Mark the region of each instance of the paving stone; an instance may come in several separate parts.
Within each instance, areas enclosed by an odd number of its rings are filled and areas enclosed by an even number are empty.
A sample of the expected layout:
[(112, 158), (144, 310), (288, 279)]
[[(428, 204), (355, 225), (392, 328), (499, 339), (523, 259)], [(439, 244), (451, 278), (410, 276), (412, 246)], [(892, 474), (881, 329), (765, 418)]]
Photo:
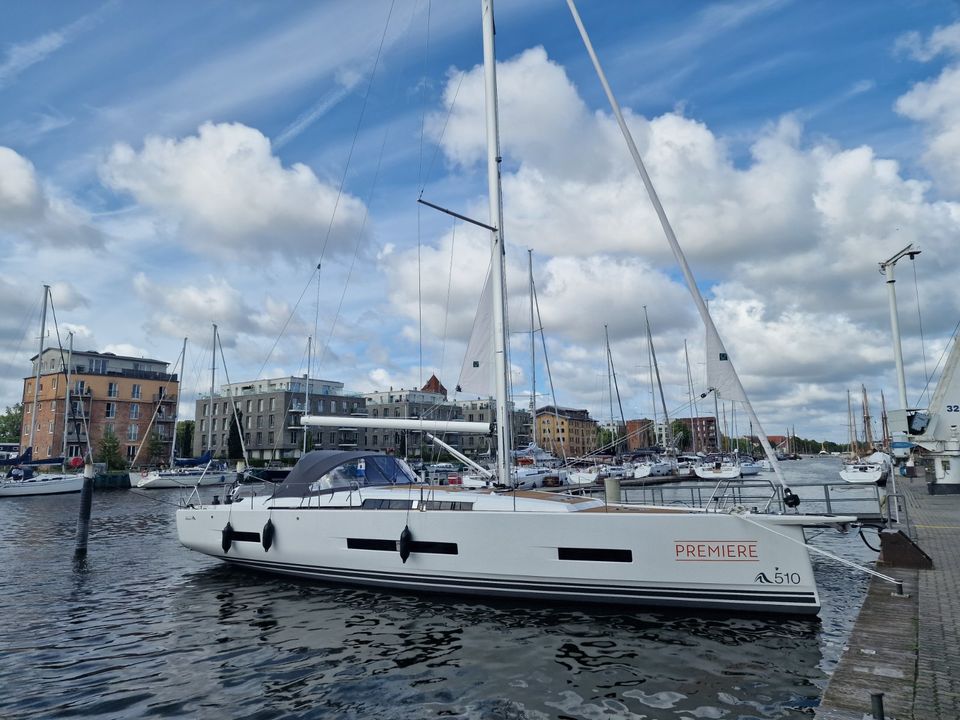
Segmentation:
[[(932, 570), (893, 570), (889, 573), (903, 578), (905, 591), (912, 598), (891, 604), (888, 584), (874, 578), (843, 655), (826, 689), (816, 716), (822, 720), (841, 720), (848, 717), (870, 717), (869, 684), (882, 685), (886, 718), (898, 720), (960, 720), (960, 495), (929, 496), (925, 484), (914, 479), (898, 478), (898, 490), (904, 494), (905, 504), (918, 544), (935, 562)], [(862, 653), (863, 648), (876, 653)]]

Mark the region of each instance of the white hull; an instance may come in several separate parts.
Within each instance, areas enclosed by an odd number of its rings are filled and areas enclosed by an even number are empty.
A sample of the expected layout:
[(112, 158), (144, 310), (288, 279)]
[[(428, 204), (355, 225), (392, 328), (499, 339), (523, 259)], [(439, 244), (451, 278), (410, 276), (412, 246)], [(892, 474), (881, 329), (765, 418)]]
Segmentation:
[(740, 465), (723, 464), (718, 467), (713, 464), (708, 465), (699, 465), (694, 467), (694, 471), (697, 477), (708, 480), (723, 480), (734, 479), (740, 477)]
[(0, 480), (0, 497), (64, 494), (78, 492), (82, 490), (84, 478), (82, 474), (74, 474), (70, 475), (39, 475), (26, 480), (16, 480), (8, 479)]
[(839, 472), (840, 476), (845, 482), (853, 484), (874, 484), (880, 481), (885, 475), (885, 469), (882, 465), (862, 464), (855, 464), (851, 465), (847, 465)]
[[(186, 547), (244, 567), (333, 582), (409, 590), (558, 601), (647, 605), (803, 614), (815, 614), (821, 606), (801, 526), (819, 519), (785, 516), (717, 514), (662, 508), (608, 510), (600, 501), (541, 493), (497, 494), (436, 488), (398, 487), (345, 491), (313, 498), (260, 498), (231, 505), (191, 507), (177, 510), (178, 536)], [(404, 564), (397, 549), (405, 526), (412, 532), (413, 550)], [(269, 518), (275, 531), (269, 552), (263, 548), (261, 534)], [(410, 509), (372, 509), (369, 505), (387, 500), (409, 504)], [(474, 510), (441, 509), (446, 502), (469, 504)], [(229, 521), (234, 532), (225, 552), (223, 531)]]
[(202, 486), (221, 485), (231, 481), (233, 474), (222, 470), (209, 471), (205, 474), (189, 472), (163, 472), (153, 471), (145, 473), (129, 472), (131, 487), (143, 489), (191, 488), (198, 485)]
[(743, 464), (740, 465), (740, 474), (744, 477), (758, 475), (764, 468), (758, 463), (749, 463)]

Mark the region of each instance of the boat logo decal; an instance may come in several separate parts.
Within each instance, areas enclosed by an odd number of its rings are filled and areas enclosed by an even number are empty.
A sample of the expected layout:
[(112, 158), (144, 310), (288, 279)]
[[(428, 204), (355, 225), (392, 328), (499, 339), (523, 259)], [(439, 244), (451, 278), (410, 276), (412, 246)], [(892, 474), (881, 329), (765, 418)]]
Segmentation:
[(758, 540), (722, 540), (710, 541), (700, 540), (694, 541), (674, 540), (675, 560), (683, 562), (699, 561), (712, 562), (759, 562), (758, 547)]

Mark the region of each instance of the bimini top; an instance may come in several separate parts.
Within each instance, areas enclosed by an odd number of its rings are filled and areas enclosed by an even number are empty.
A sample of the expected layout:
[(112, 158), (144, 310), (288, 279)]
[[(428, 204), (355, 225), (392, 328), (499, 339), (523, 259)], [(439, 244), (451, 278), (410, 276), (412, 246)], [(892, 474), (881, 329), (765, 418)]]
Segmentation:
[(404, 461), (395, 457), (368, 451), (353, 451), (323, 450), (309, 452), (300, 459), (285, 480), (277, 486), (274, 497), (301, 497), (334, 492), (338, 490), (354, 488), (415, 483), (420, 481)]

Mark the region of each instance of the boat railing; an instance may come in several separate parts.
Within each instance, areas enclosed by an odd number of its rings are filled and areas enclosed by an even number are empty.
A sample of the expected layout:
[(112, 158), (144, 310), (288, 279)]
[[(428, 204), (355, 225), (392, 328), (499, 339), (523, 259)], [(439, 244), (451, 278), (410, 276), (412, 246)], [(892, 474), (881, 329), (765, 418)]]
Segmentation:
[[(733, 508), (742, 507), (760, 512), (781, 513), (790, 512), (783, 502), (783, 487), (765, 479), (733, 479), (718, 483), (692, 483), (684, 481), (673, 483), (624, 487), (621, 492), (623, 503), (666, 506), (676, 505), (716, 512), (726, 512)], [(902, 496), (892, 486), (888, 492), (875, 485), (852, 485), (842, 481), (826, 482), (791, 482), (791, 490), (801, 497), (799, 513), (814, 515), (856, 515), (862, 522), (897, 525), (909, 525)]]

